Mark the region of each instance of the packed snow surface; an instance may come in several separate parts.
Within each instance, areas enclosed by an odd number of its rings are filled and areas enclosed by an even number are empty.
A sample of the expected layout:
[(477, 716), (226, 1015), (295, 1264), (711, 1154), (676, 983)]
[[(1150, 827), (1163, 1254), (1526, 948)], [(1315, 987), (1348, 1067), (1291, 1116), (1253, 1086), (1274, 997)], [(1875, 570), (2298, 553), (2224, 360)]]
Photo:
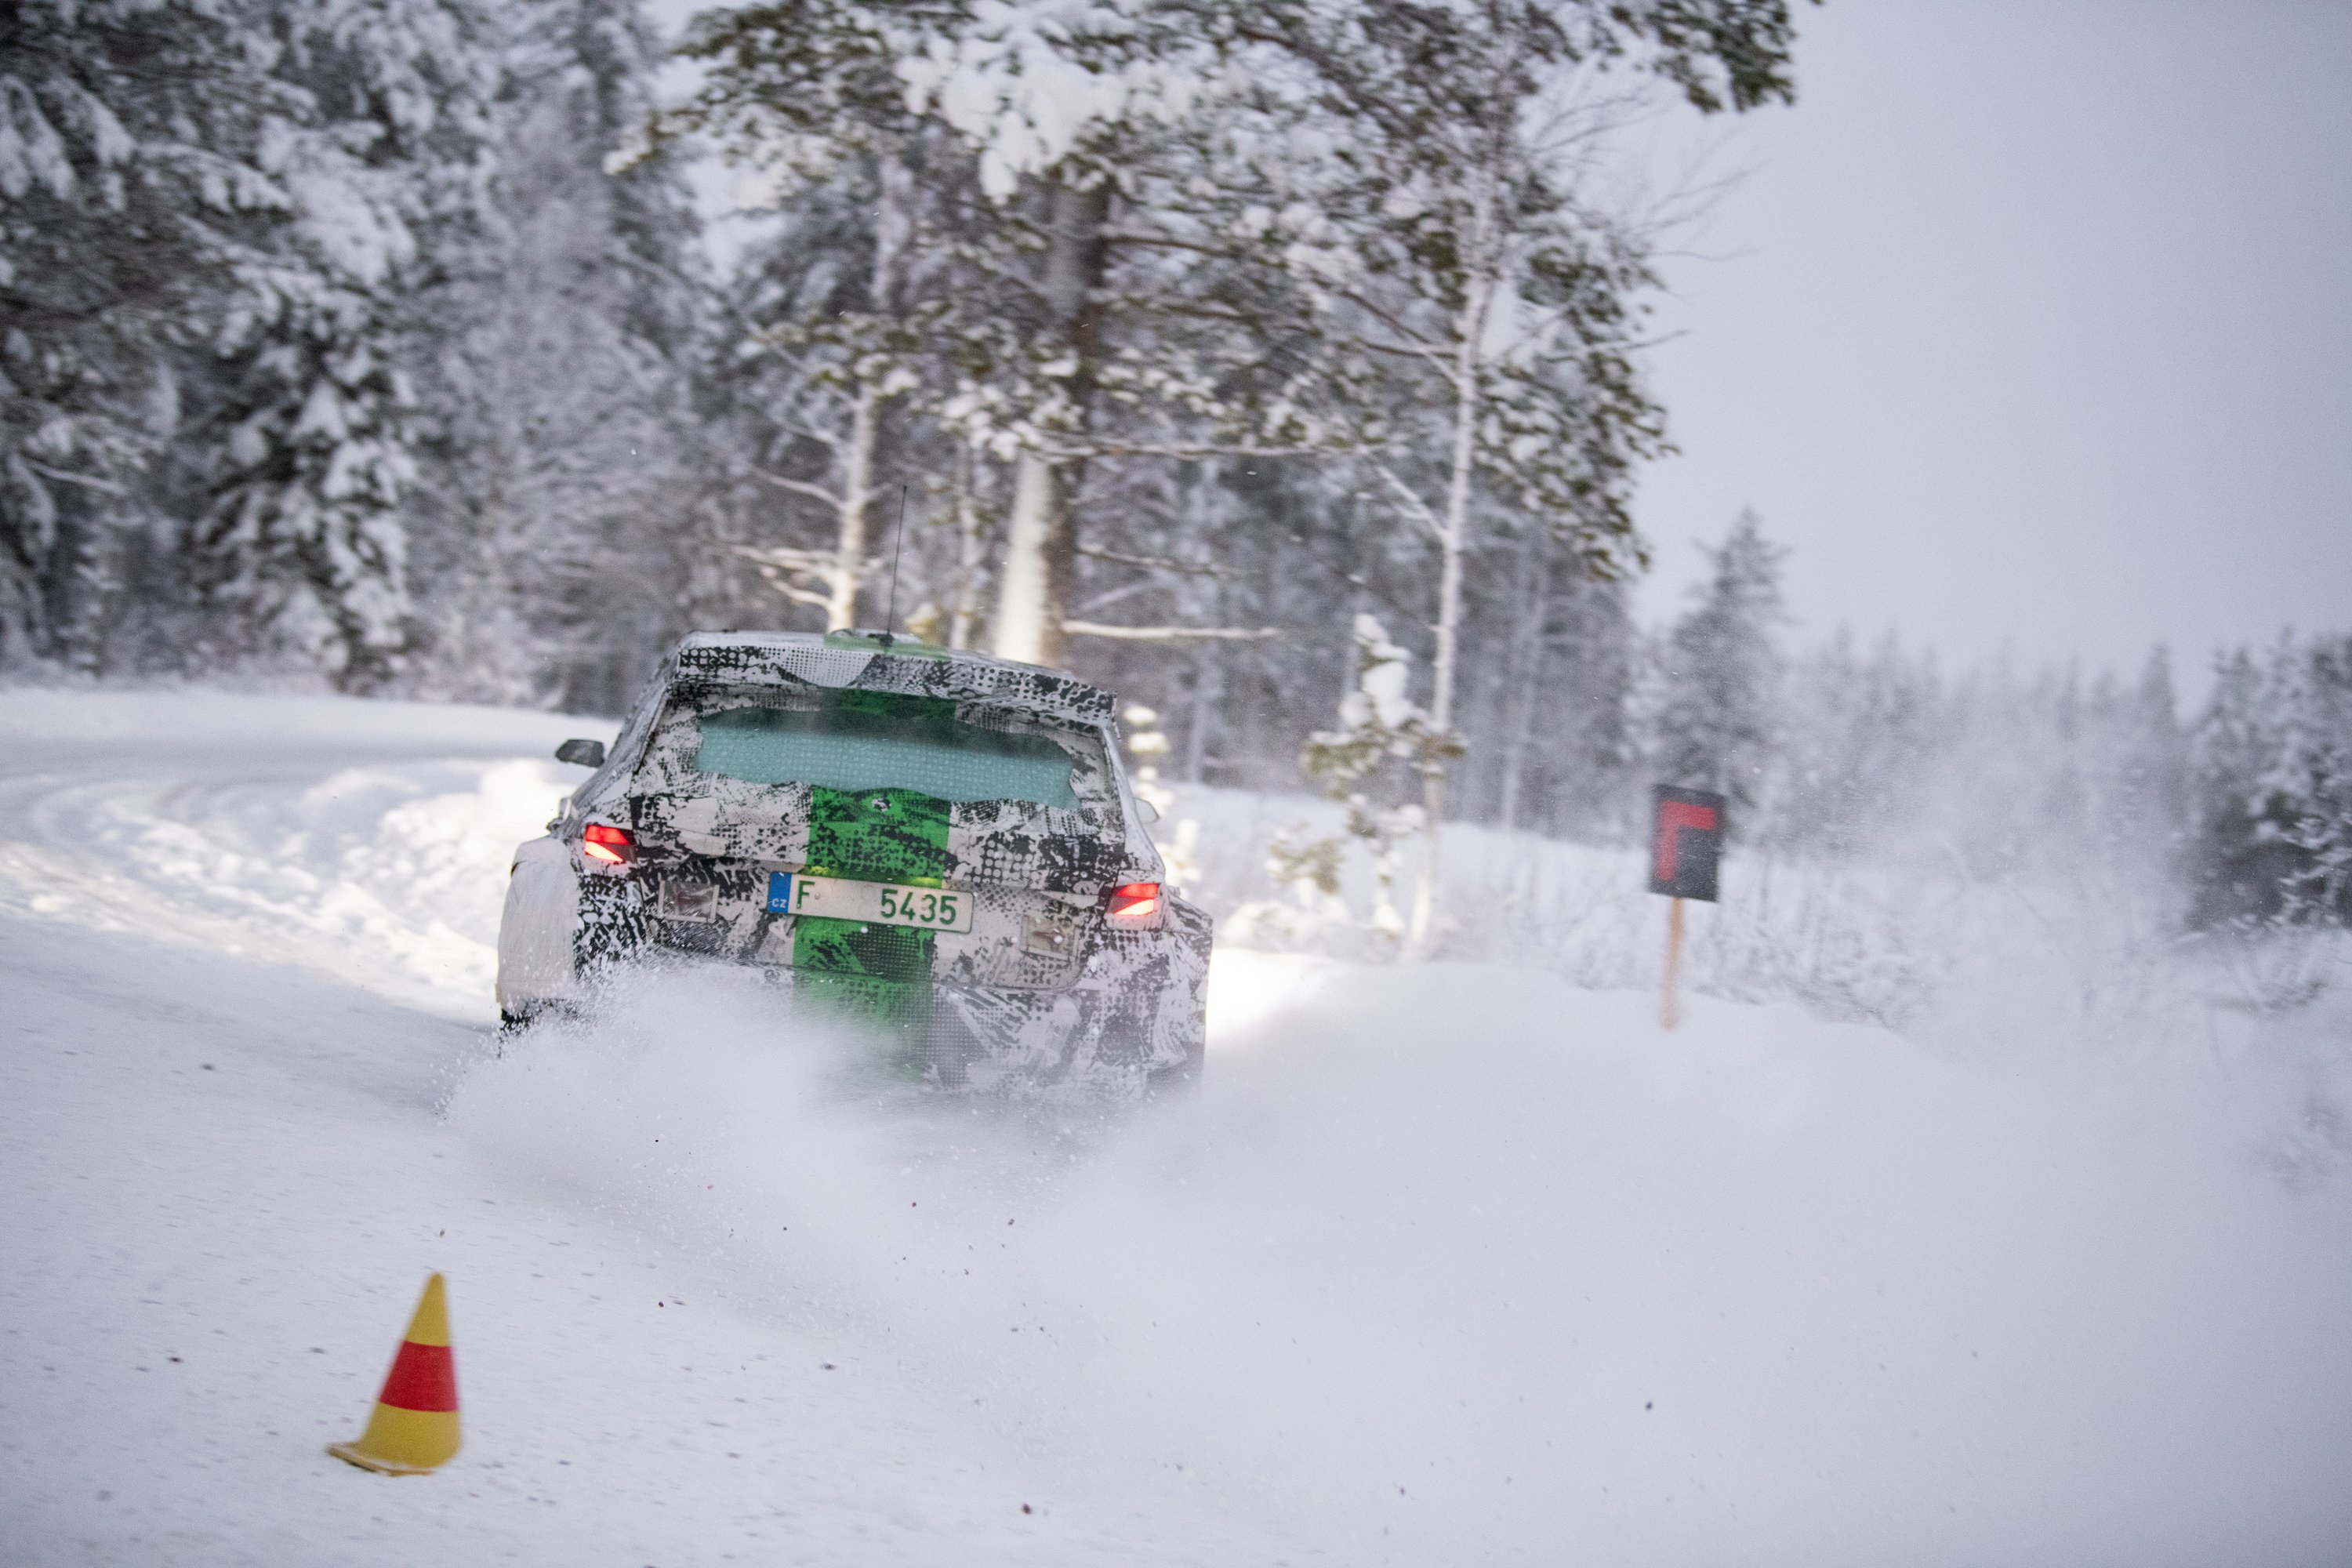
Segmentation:
[[(791, 1024), (726, 974), (649, 983), (597, 1022), (494, 1047), (487, 991), (505, 857), (583, 774), (542, 758), (592, 721), (485, 710), (212, 693), (0, 693), (0, 950), (10, 1016), (1, 1096), (0, 1554), (12, 1563), (1024, 1563), (2325, 1564), (2352, 1556), (2352, 1173), (2268, 1158), (2299, 1090), (2253, 1060), (2132, 1076), (1968, 1063), (1887, 1032), (1698, 997), (1669, 1037), (1647, 993), (1584, 991), (1529, 971), (1453, 963), (1383, 970), (1229, 950), (1216, 966), (1209, 1074), (1198, 1100), (1110, 1121), (877, 1094), (834, 1041)], [(448, 1276), (467, 1447), (436, 1476), (391, 1480), (331, 1460), (323, 1445), (355, 1435), (427, 1270)]]

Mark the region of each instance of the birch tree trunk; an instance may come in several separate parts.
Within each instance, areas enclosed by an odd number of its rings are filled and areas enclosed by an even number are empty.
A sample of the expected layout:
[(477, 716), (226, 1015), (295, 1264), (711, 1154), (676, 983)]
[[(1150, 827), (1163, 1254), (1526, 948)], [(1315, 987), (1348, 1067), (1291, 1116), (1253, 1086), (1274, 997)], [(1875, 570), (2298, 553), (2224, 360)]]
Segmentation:
[[(1060, 665), (1066, 658), (1065, 611), (1076, 570), (1074, 500), (1084, 466), (1077, 458), (1056, 458), (1032, 448), (1017, 458), (1004, 560), (1000, 582), (992, 651), (1000, 657), (1035, 664)], [(1110, 200), (1107, 184), (1080, 191), (1055, 178), (1045, 187), (1048, 238), (1042, 289), (1050, 334), (1066, 349), (1074, 367), (1064, 382), (1070, 410), (1067, 428), (1055, 433), (1074, 446), (1082, 443), (1089, 424), (1099, 331), (1097, 292), (1105, 276), (1106, 252), (1102, 236)]]
[(861, 379), (856, 394), (833, 565), (827, 575), (827, 630), (848, 629), (856, 625), (859, 583), (866, 554), (867, 512), (873, 488), (874, 458), (882, 395), (872, 379)]
[[(1441, 565), (1430, 714), (1433, 727), (1440, 737), (1451, 733), (1462, 600), (1463, 567), (1475, 466), (1484, 336), (1498, 282), (1490, 273), (1473, 274), (1458, 319), (1454, 373), (1455, 406), (1446, 500), (1439, 529)], [(1445, 762), (1433, 755), (1423, 763), (1424, 827), (1421, 874), (1416, 886), (1405, 947), (1408, 956), (1425, 956), (1433, 928), (1445, 785)], [(1487, 243), (1488, 203), (1481, 202), (1473, 228), (1474, 244), (1482, 251)]]
[(958, 649), (970, 649), (977, 626), (982, 578), (984, 571), (985, 536), (976, 489), (979, 476), (977, 455), (968, 443), (962, 447), (956, 496), (958, 546), (958, 564), (956, 597), (950, 622), (949, 647)]
[(1211, 741), (1223, 691), (1222, 644), (1215, 640), (1203, 640), (1195, 647), (1192, 710), (1188, 730), (1183, 779), (1190, 784), (1202, 784)]
[(1534, 530), (1530, 529), (1523, 565), (1528, 583), (1524, 606), (1514, 641), (1510, 684), (1506, 699), (1508, 716), (1499, 806), (1500, 825), (1508, 832), (1518, 828), (1525, 765), (1544, 664), (1543, 634), (1550, 605), (1551, 563)]
[[(1223, 698), (1223, 647), (1221, 639), (1202, 639), (1195, 645), (1182, 779), (1192, 784), (1202, 783), (1211, 742)], [(1227, 593), (1223, 579), (1211, 579), (1204, 623), (1212, 626), (1226, 624)]]
[[(870, 505), (876, 490), (876, 460), (883, 406), (890, 395), (887, 389), (887, 365), (861, 366), (856, 382), (833, 564), (826, 575), (827, 630), (847, 629), (856, 624), (858, 592), (866, 561)], [(898, 273), (912, 232), (912, 174), (900, 160), (885, 155), (878, 169), (875, 251), (867, 309), (877, 318), (888, 315), (896, 306)]]

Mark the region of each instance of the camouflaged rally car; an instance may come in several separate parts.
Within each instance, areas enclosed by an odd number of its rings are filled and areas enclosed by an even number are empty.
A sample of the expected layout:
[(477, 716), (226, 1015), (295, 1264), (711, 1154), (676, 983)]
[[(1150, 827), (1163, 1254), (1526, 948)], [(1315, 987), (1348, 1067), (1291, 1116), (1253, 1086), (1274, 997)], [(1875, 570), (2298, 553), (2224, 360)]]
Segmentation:
[(1131, 1093), (1194, 1081), (1202, 1061), (1211, 920), (1165, 889), (1160, 862), (1118, 762), (1112, 696), (1066, 673), (867, 633), (691, 634), (676, 647), (638, 702), (608, 754), (596, 741), (568, 741), (557, 756), (596, 767), (544, 837), (518, 849), (500, 931), (498, 1001), (509, 1025), (581, 1004), (643, 963), (749, 965), (777, 984), (781, 1016), (850, 1023), (906, 1076), (950, 1089), (1067, 1083)]

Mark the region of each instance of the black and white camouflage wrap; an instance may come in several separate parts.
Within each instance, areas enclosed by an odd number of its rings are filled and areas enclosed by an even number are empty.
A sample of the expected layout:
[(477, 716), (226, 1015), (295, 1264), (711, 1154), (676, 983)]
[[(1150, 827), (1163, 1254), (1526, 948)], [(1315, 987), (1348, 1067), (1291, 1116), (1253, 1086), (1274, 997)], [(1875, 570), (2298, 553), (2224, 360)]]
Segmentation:
[[(551, 835), (569, 850), (570, 889), (535, 872), (550, 900), (572, 893), (572, 986), (546, 1000), (578, 1002), (639, 963), (756, 965), (784, 999), (811, 980), (794, 967), (793, 918), (767, 910), (768, 875), (807, 866), (814, 793), (805, 784), (765, 784), (699, 773), (693, 766), (700, 719), (740, 706), (815, 708), (835, 690), (877, 691), (953, 701), (958, 719), (1049, 740), (1070, 754), (1076, 810), (1013, 800), (949, 804), (940, 880), (974, 900), (971, 931), (928, 932), (928, 991), (912, 1016), (893, 1020), (894, 1048), (915, 1076), (945, 1088), (1006, 1091), (1044, 1088), (1118, 1098), (1197, 1075), (1202, 1050), (1211, 923), (1205, 913), (1163, 895), (1159, 929), (1117, 930), (1101, 918), (1105, 896), (1121, 883), (1161, 880), (1162, 869), (1118, 763), (1111, 695), (1065, 673), (932, 648), (913, 655), (796, 634), (701, 633), (684, 639), (648, 687), (602, 766), (575, 794)], [(581, 835), (591, 821), (628, 829), (637, 841), (626, 865), (606, 866), (580, 853)], [(886, 864), (841, 873), (897, 880)]]

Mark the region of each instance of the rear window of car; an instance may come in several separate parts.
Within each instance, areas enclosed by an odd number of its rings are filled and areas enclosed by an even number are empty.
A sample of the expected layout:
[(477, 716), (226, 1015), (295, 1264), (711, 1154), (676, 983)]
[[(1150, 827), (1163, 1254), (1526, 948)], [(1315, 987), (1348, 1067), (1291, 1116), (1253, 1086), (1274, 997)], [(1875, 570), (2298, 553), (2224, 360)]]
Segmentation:
[(836, 692), (822, 707), (798, 710), (751, 704), (702, 714), (691, 765), (698, 773), (764, 784), (805, 784), (846, 791), (900, 788), (954, 803), (1012, 800), (1075, 810), (1081, 805), (1073, 788), (1074, 757), (1067, 748), (1044, 734), (1011, 731), (960, 718), (951, 700), (880, 693)]

